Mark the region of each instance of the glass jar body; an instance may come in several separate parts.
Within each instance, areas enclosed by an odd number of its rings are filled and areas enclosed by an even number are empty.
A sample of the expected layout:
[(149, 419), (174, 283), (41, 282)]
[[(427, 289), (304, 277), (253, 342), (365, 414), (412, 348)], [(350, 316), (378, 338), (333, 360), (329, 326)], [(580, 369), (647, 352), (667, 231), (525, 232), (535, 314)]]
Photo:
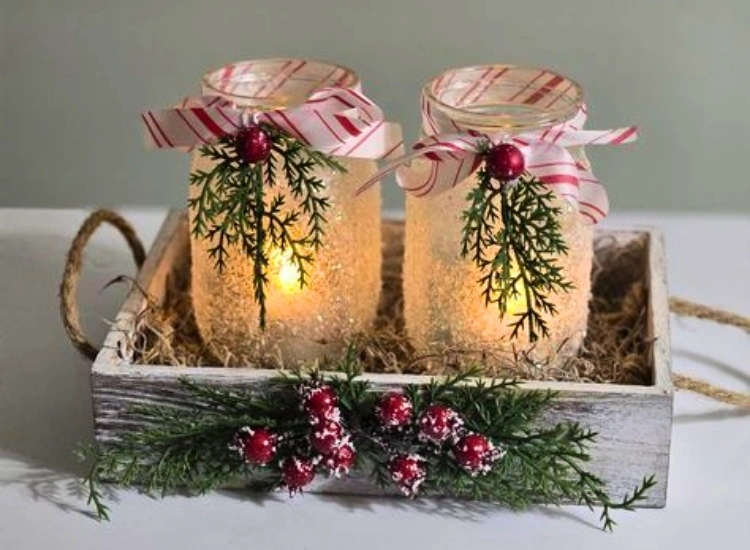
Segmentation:
[[(356, 197), (357, 184), (372, 175), (377, 168), (374, 161), (349, 158), (335, 158), (347, 170), (341, 173), (325, 168), (317, 169), (315, 175), (325, 183), (324, 193), (330, 205), (325, 214), (326, 221), (323, 247), (315, 252), (307, 284), (300, 288), (297, 269), (281, 251), (269, 250), (266, 326), (262, 331), (259, 324), (259, 307), (255, 299), (253, 281), (254, 262), (236, 245), (230, 245), (226, 268), (218, 272), (210, 252), (215, 243), (191, 234), (191, 292), (197, 325), (204, 342), (213, 355), (232, 364), (271, 364), (275, 366), (288, 366), (340, 355), (351, 336), (370, 327), (375, 318), (380, 290), (381, 251), (380, 216), (381, 199), (379, 185)], [(299, 87), (279, 87), (279, 92), (263, 98), (265, 104), (285, 107), (291, 95), (297, 103), (310, 94), (299, 94)], [(284, 195), (286, 209), (299, 208), (299, 200), (290, 193), (283, 172), (279, 169), (272, 193), (266, 193), (266, 201), (278, 194)], [(212, 161), (195, 151), (192, 155), (191, 171), (211, 171)], [(276, 78), (274, 70), (262, 65), (243, 76), (270, 73), (270, 79)], [(321, 77), (321, 81), (306, 85), (311, 89), (330, 84)], [(191, 185), (189, 196), (194, 198), (201, 190)], [(303, 215), (300, 222), (301, 231), (307, 226)], [(196, 214), (190, 211), (191, 222)]]
[[(407, 195), (403, 281), (406, 330), (416, 348), (425, 353), (440, 353), (449, 350), (481, 351), (510, 361), (519, 353), (525, 354), (536, 363), (555, 364), (578, 352), (586, 332), (590, 294), (593, 250), (593, 229), (570, 201), (555, 196), (562, 236), (568, 247), (568, 253), (555, 258), (566, 280), (572, 283), (572, 290), (549, 295), (558, 312), (554, 315), (544, 314), (550, 334), (532, 343), (525, 331), (512, 338), (513, 329), (510, 325), (516, 315), (524, 310), (524, 298), (511, 299), (503, 316), (495, 303), (487, 304), (479, 282), (482, 274), (472, 259), (462, 257), (463, 212), (469, 207), (468, 195), (479, 183), (476, 172), (448, 190), (434, 195), (421, 196)], [(423, 94), (423, 135), (479, 132), (497, 142), (523, 133), (543, 130), (571, 119), (582, 107), (580, 90), (574, 82), (547, 71), (504, 66), (487, 66), (450, 70), (427, 84)], [(401, 176), (401, 185), (407, 189), (419, 188), (419, 182), (428, 181), (432, 162), (424, 159), (415, 161)], [(589, 166), (583, 148), (577, 147), (569, 150), (576, 162)], [(502, 222), (497, 220), (494, 229), (500, 231)]]
[(512, 340), (509, 325), (517, 307), (511, 302), (509, 311), (501, 318), (494, 304), (486, 305), (478, 281), (481, 275), (473, 260), (461, 257), (462, 212), (468, 207), (467, 194), (477, 183), (476, 176), (471, 176), (452, 189), (433, 197), (407, 197), (403, 280), (405, 325), (407, 333), (417, 349), (426, 353), (439, 353), (447, 349), (480, 350), (511, 359), (516, 352), (528, 352), (534, 361), (554, 363), (577, 353), (585, 335), (588, 317), (593, 249), (593, 226), (586, 224), (578, 212), (567, 201), (555, 199), (561, 210), (560, 221), (562, 233), (570, 252), (558, 259), (566, 277), (576, 285), (571, 291), (552, 296), (559, 313), (548, 318), (549, 336), (531, 344), (524, 333)]
[[(254, 299), (252, 282), (254, 263), (236, 246), (231, 246), (226, 267), (220, 274), (210, 253), (211, 242), (191, 235), (192, 273), (192, 295), (197, 324), (203, 339), (217, 357), (229, 357), (243, 363), (247, 360), (280, 361), (286, 364), (337, 356), (342, 352), (347, 338), (370, 327), (375, 318), (380, 290), (380, 187), (374, 187), (359, 197), (354, 196), (358, 182), (366, 180), (376, 169), (375, 162), (356, 159), (338, 159), (347, 169), (347, 174), (322, 174), (329, 203), (324, 246), (316, 253), (308, 284), (301, 289), (296, 282), (296, 271), (284, 258), (272, 252), (267, 297), (267, 328), (260, 331), (258, 306)], [(192, 169), (207, 169), (207, 159), (194, 154)], [(285, 191), (287, 205), (296, 204), (293, 198)], [(285, 189), (285, 182), (277, 181), (278, 188)], [(195, 196), (199, 190), (191, 189), (190, 195)]]

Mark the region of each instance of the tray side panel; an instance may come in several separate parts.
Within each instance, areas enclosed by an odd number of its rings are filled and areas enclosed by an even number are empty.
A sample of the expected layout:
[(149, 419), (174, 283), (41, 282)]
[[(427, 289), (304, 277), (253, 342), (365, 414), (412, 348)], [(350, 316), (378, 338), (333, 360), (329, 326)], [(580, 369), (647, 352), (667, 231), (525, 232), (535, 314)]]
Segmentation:
[[(592, 461), (588, 466), (591, 471), (604, 479), (612, 496), (620, 496), (632, 490), (646, 475), (655, 474), (659, 483), (641, 505), (653, 507), (665, 506), (671, 420), (671, 397), (667, 394), (649, 393), (634, 394), (626, 391), (588, 392), (562, 391), (541, 421), (542, 425), (564, 422), (576, 422), (598, 433), (597, 441), (592, 448)], [(102, 443), (115, 439), (132, 430), (140, 430), (148, 426), (139, 416), (132, 413), (133, 405), (169, 405), (177, 407), (190, 406), (190, 398), (176, 375), (136, 372), (119, 373), (94, 372), (92, 379), (96, 440)], [(322, 481), (312, 490), (318, 492), (360, 494), (383, 494), (378, 488), (368, 486), (362, 478)], [(227, 377), (201, 376), (196, 368), (194, 379), (224, 387), (262, 391), (265, 381), (256, 375)], [(377, 392), (396, 388), (403, 384), (374, 380), (372, 385)]]

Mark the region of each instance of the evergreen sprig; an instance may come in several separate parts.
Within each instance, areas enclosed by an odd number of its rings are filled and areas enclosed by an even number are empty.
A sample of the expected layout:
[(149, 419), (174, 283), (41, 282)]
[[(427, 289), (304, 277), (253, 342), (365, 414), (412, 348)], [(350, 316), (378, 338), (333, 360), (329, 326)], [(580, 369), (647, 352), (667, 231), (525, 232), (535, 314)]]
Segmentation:
[[(222, 138), (216, 143), (203, 146), (199, 152), (211, 161), (212, 167), (209, 171), (197, 170), (190, 175), (190, 184), (200, 189), (199, 193), (188, 201), (189, 207), (193, 212), (191, 235), (210, 241), (209, 254), (219, 272), (225, 270), (231, 249), (236, 245), (253, 263), (253, 284), (254, 298), (259, 307), (259, 324), (262, 329), (266, 324), (266, 302), (270, 256), (272, 249), (288, 255), (288, 260), (296, 268), (300, 288), (308, 283), (310, 266), (314, 260), (314, 255), (323, 244), (326, 220), (325, 213), (331, 204), (325, 194), (325, 183), (315, 172), (321, 168), (341, 173), (346, 169), (331, 156), (312, 149), (280, 130), (265, 124), (262, 128), (272, 140), (272, 153), (267, 161), (251, 164), (243, 161), (236, 149), (233, 135)], [(286, 190), (278, 190), (278, 174), (283, 174)], [(287, 203), (289, 194), (294, 201), (294, 206)]]
[[(282, 485), (280, 462), (287, 456), (306, 456), (310, 424), (300, 408), (300, 387), (313, 381), (324, 382), (336, 391), (342, 419), (357, 451), (356, 469), (369, 473), (375, 482), (384, 486), (393, 486), (387, 467), (392, 453), (417, 453), (426, 458), (427, 480), (421, 488), (425, 494), (442, 494), (493, 502), (519, 510), (534, 504), (576, 503), (602, 507), (601, 522), (604, 529), (611, 530), (615, 525), (610, 512), (615, 509), (631, 510), (655, 483), (653, 476), (645, 478), (633, 491), (618, 500), (610, 498), (602, 479), (584, 469), (596, 434), (572, 422), (539, 428), (539, 417), (556, 398), (553, 392), (521, 390), (515, 381), (481, 381), (473, 371), (421, 385), (409, 385), (403, 389), (414, 405), (415, 419), (431, 404), (443, 404), (459, 412), (469, 430), (484, 434), (505, 453), (488, 474), (473, 477), (455, 463), (448, 451), (419, 439), (416, 426), (401, 432), (382, 431), (374, 414), (379, 394), (361, 375), (359, 362), (352, 352), (341, 361), (338, 374), (298, 373), (271, 378), (260, 391), (226, 389), (182, 379), (181, 383), (190, 397), (189, 406), (139, 406), (130, 412), (148, 424), (146, 428), (126, 432), (121, 437), (87, 449), (86, 456), (93, 462), (85, 481), (98, 518), (109, 518), (100, 486), (106, 480), (121, 486), (140, 486), (149, 494), (165, 495), (179, 489), (197, 495), (242, 480), (255, 489), (274, 490)], [(265, 427), (283, 435), (277, 459), (264, 467), (249, 465), (227, 447), (241, 426)]]
[[(471, 190), (467, 197), (468, 206), (463, 213), (462, 256), (473, 260), (482, 274), (478, 281), (486, 304), (496, 304), (502, 318), (510, 309), (521, 309), (513, 314), (511, 338), (516, 338), (525, 329), (531, 342), (550, 335), (546, 317), (557, 314), (555, 303), (550, 299), (550, 294), (571, 291), (573, 284), (567, 281), (558, 260), (569, 251), (562, 234), (559, 219), (561, 209), (554, 205), (555, 194), (541, 182), (527, 172), (513, 183), (504, 182), (494, 179), (485, 165), (477, 171), (478, 185)], [(478, 152), (486, 155), (489, 151), (489, 144), (482, 143)], [(520, 304), (518, 308), (511, 308), (511, 303)]]

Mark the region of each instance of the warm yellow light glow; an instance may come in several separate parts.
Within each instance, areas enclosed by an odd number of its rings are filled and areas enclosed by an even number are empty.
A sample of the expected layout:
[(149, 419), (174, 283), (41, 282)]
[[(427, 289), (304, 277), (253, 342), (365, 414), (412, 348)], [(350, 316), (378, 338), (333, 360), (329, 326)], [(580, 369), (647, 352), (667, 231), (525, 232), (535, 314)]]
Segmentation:
[[(526, 290), (523, 279), (519, 279), (516, 283), (515, 287), (518, 292), (518, 295), (509, 295), (506, 306), (506, 313), (511, 316), (523, 313), (527, 311), (527, 303)], [(511, 265), (510, 274), (510, 279), (515, 279), (520, 273), (516, 263), (514, 261)], [(494, 292), (499, 294), (499, 289), (494, 289)]]
[(285, 294), (292, 294), (297, 292), (301, 289), (299, 281), (300, 272), (297, 265), (291, 259), (291, 250), (284, 251), (274, 248), (269, 255), (270, 273), (270, 277), (273, 283)]

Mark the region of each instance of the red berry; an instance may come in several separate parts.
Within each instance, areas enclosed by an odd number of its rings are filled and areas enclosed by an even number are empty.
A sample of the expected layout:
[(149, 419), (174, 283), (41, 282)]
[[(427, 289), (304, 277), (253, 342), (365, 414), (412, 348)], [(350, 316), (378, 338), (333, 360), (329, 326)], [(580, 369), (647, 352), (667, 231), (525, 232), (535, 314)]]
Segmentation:
[(237, 450), (246, 462), (257, 465), (264, 465), (272, 460), (276, 452), (276, 436), (268, 430), (261, 428), (252, 429), (248, 427), (243, 427), (236, 435), (233, 443), (230, 448)]
[(321, 454), (325, 455), (331, 453), (341, 442), (343, 434), (343, 429), (340, 423), (330, 420), (326, 420), (315, 425), (312, 429), (310, 436), (311, 447)]
[(453, 450), (454, 457), (459, 465), (468, 472), (473, 475), (483, 474), (489, 472), (494, 462), (500, 455), (493, 445), (485, 436), (478, 434), (468, 434), (461, 439), (456, 445)]
[(402, 428), (406, 426), (410, 423), (412, 418), (413, 408), (411, 401), (404, 395), (400, 393), (393, 392), (384, 395), (380, 400), (376, 408), (376, 414), (382, 425), (389, 428)]
[(282, 475), (283, 483), (288, 489), (291, 496), (300, 491), (313, 480), (315, 476), (314, 466), (311, 461), (302, 458), (294, 457), (287, 457), (282, 464)]
[(508, 143), (502, 143), (492, 147), (488, 152), (486, 156), (486, 166), (491, 176), (502, 181), (511, 181), (516, 179), (523, 174), (525, 167), (525, 160), (523, 154), (519, 148), (512, 144)]
[(266, 161), (270, 157), (272, 146), (272, 142), (270, 137), (264, 130), (257, 126), (242, 129), (238, 133), (235, 140), (235, 144), (237, 155), (244, 161), (250, 164)]
[(455, 440), (458, 434), (458, 430), (462, 427), (463, 423), (458, 414), (452, 408), (442, 405), (430, 405), (419, 418), (420, 438), (438, 444), (442, 443), (449, 439)]
[(348, 474), (350, 470), (354, 466), (356, 458), (356, 452), (354, 446), (350, 441), (346, 440), (332, 451), (329, 455), (325, 457), (325, 465), (331, 474), (337, 477)]
[(424, 459), (418, 455), (413, 454), (407, 455), (398, 455), (394, 457), (389, 461), (388, 468), (392, 481), (396, 483), (404, 494), (409, 497), (413, 497), (417, 492), (419, 487), (426, 477), (426, 471), (424, 465)]
[(305, 410), (311, 417), (314, 423), (326, 420), (338, 420), (337, 397), (333, 389), (329, 386), (324, 385), (322, 386), (316, 386), (303, 389), (303, 405)]

